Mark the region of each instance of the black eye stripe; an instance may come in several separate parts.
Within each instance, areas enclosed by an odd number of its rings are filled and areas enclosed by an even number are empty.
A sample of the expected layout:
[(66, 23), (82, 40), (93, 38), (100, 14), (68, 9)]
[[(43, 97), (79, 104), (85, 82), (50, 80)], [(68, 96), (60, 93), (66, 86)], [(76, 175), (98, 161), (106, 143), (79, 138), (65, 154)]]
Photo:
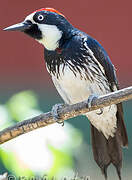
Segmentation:
[(32, 22), (30, 20), (26, 20), (25, 23), (32, 24)]

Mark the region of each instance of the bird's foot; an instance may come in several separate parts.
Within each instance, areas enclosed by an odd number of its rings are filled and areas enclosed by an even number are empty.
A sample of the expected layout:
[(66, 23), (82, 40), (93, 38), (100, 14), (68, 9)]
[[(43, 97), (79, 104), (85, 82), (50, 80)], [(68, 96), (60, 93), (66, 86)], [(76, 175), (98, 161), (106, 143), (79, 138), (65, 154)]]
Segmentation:
[(103, 108), (98, 109), (101, 111), (99, 112), (95, 113), (98, 115), (104, 114), (103, 113)]
[[(90, 108), (92, 106), (92, 102), (96, 99), (98, 99), (98, 97), (100, 96), (96, 95), (93, 94), (89, 96), (88, 99), (88, 107)], [(100, 112), (99, 112), (95, 114), (99, 115), (103, 114), (103, 108), (100, 108)]]
[(52, 108), (51, 112), (55, 121), (59, 124), (62, 124), (60, 125), (64, 126), (64, 120), (61, 120), (59, 114), (58, 115), (58, 110), (64, 106), (66, 105), (62, 104), (55, 104)]

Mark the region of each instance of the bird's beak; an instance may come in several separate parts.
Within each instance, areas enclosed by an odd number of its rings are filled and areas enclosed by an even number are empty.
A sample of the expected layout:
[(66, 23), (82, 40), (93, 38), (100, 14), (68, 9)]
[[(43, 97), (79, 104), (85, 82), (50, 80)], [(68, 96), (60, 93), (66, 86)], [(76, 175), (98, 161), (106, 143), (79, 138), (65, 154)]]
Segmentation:
[(2, 30), (7, 31), (24, 31), (28, 29), (32, 26), (32, 23), (29, 21), (24, 21), (24, 22), (13, 25), (8, 27)]

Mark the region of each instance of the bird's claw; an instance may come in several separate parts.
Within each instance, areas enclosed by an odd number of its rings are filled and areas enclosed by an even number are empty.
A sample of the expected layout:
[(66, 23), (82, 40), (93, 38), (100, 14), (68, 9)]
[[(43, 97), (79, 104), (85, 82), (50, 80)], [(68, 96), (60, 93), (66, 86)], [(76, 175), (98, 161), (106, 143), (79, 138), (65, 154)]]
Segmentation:
[(64, 125), (64, 121), (60, 119), (60, 117), (58, 113), (59, 108), (60, 108), (65, 105), (61, 104), (55, 104), (52, 108), (51, 112), (54, 119), (58, 124), (62, 124), (63, 127)]
[(63, 121), (58, 120), (57, 123), (62, 125), (63, 128), (64, 125), (64, 121), (62, 120)]
[[(88, 107), (91, 108), (93, 100), (98, 99), (99, 96), (97, 95), (92, 94), (92, 96), (91, 94), (88, 98)], [(103, 108), (100, 108), (100, 112), (95, 114), (99, 115), (103, 114)]]
[(91, 108), (93, 100), (97, 99), (98, 97), (99, 96), (93, 94), (89, 96), (88, 99), (87, 104), (88, 102), (88, 107)]
[(103, 108), (100, 108), (100, 112), (99, 112), (95, 114), (99, 115), (103, 114)]

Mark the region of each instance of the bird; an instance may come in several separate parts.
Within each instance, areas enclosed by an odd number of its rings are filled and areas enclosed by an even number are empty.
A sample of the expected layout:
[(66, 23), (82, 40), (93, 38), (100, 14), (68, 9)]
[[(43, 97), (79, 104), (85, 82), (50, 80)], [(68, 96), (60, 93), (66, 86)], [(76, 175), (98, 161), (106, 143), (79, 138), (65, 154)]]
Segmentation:
[[(86, 33), (78, 29), (71, 24), (64, 15), (57, 10), (53, 8), (42, 8), (34, 11), (25, 18), (24, 21), (14, 25), (12, 25), (4, 29), (6, 31), (18, 31), (23, 32), (33, 38), (37, 41), (44, 46), (44, 58), (47, 69), (58, 92), (66, 104), (71, 105), (88, 99), (88, 102), (92, 102), (93, 98), (97, 98), (98, 96), (113, 92), (119, 89), (118, 81), (116, 76), (116, 72), (115, 68), (110, 59), (107, 53), (100, 43), (92, 37)], [(123, 115), (123, 109), (122, 102), (118, 104), (114, 104), (99, 110), (95, 110), (91, 112), (86, 113), (85, 115), (90, 122), (91, 132), (91, 141), (94, 159), (97, 164), (101, 170), (105, 180), (109, 179), (108, 178), (107, 173), (107, 168), (111, 163), (115, 167), (119, 180), (123, 179), (121, 175), (122, 159), (122, 147), (128, 147), (128, 138)]]

